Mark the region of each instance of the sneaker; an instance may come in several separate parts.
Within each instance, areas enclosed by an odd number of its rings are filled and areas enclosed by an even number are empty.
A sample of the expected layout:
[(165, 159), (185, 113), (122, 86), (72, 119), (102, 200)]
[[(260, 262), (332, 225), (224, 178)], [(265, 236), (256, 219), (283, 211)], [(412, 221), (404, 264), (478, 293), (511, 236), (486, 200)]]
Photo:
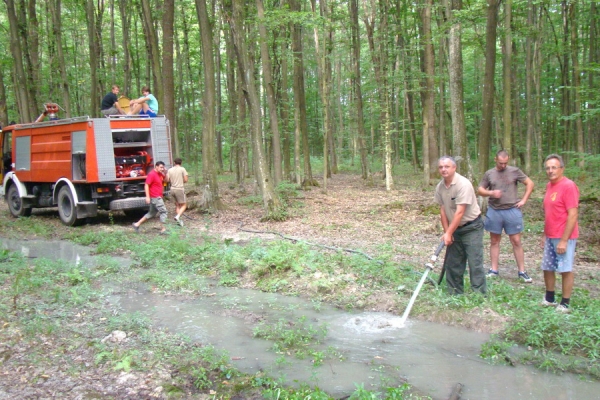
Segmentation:
[(518, 273), (518, 277), (522, 279), (525, 283), (530, 283), (532, 282), (532, 278), (530, 278), (526, 272), (527, 271), (523, 271)]
[(494, 269), (489, 269), (488, 274), (487, 272), (487, 277), (490, 278), (498, 277), (499, 276), (499, 272), (497, 271), (492, 270)]
[(139, 227), (134, 224), (132, 224), (132, 226), (133, 230), (137, 233), (139, 233)]
[(544, 295), (544, 297), (541, 304), (544, 306), (550, 306), (555, 307), (559, 304), (556, 301), (552, 302), (548, 302)]
[(561, 313), (570, 313), (570, 309), (568, 305), (561, 304), (556, 307), (556, 312)]

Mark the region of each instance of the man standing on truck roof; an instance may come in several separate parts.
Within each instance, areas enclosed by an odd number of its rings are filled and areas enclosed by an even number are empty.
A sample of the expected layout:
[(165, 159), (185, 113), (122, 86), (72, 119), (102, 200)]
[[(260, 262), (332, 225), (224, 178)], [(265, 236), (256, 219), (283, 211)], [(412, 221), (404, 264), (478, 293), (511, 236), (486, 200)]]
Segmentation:
[(139, 113), (141, 115), (146, 115), (150, 117), (156, 117), (158, 112), (158, 102), (154, 95), (152, 95), (149, 87), (145, 85), (142, 89), (142, 97), (131, 101), (130, 104), (130, 111), (127, 115), (134, 115)]
[(166, 232), (165, 224), (167, 219), (167, 210), (163, 200), (163, 183), (165, 176), (165, 164), (161, 161), (157, 161), (154, 168), (147, 176), (145, 183), (146, 203), (149, 204), (149, 210), (137, 223), (133, 223), (132, 226), (136, 233), (139, 232), (139, 226), (149, 219), (153, 218), (158, 212), (162, 228), (159, 234), (165, 234)]
[(180, 226), (183, 226), (183, 221), (181, 218), (183, 213), (186, 209), (186, 197), (184, 188), (184, 184), (188, 182), (188, 174), (186, 170), (182, 165), (182, 158), (174, 158), (174, 166), (167, 171), (166, 179), (171, 185), (170, 192), (175, 201), (176, 207), (176, 214), (174, 218)]
[(113, 84), (111, 92), (107, 93), (102, 100), (101, 105), (101, 112), (104, 116), (115, 115), (122, 115), (126, 113), (119, 104), (117, 95), (119, 94), (119, 86)]

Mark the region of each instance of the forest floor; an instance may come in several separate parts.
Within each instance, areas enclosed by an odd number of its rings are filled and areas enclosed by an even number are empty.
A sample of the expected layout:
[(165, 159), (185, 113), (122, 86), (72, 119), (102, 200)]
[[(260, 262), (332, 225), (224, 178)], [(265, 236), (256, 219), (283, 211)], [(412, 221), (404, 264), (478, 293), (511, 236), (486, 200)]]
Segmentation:
[[(377, 179), (366, 182), (354, 173), (340, 173), (327, 181), (327, 191), (321, 186), (305, 191), (294, 191), (288, 198), (288, 219), (281, 222), (260, 222), (263, 212), (260, 199), (252, 184), (239, 185), (228, 182), (221, 182), (220, 193), (226, 209), (213, 214), (201, 213), (195, 206), (200, 198), (197, 190), (190, 185), (187, 191), (190, 209), (185, 216), (183, 229), (173, 222), (174, 202), (166, 202), (169, 213), (169, 230), (176, 230), (188, 238), (199, 237), (203, 233), (242, 244), (257, 238), (266, 240), (283, 238), (317, 245), (360, 252), (376, 259), (384, 256), (397, 262), (412, 265), (415, 271), (421, 272), (440, 241), (442, 232), (439, 220), (439, 211), (433, 200), (433, 187), (415, 183), (415, 178), (397, 178), (394, 190), (387, 192), (383, 181)], [(594, 204), (583, 204), (580, 211), (581, 235), (577, 253), (575, 287), (586, 289), (591, 298), (598, 298), (600, 293), (597, 266), (600, 259), (600, 247), (597, 236), (600, 207)], [(539, 288), (539, 298), (544, 292), (542, 275), (539, 267), (542, 255), (540, 242), (543, 227), (541, 204), (545, 182), (540, 179), (532, 197), (524, 209), (525, 227), (523, 238), (527, 271), (533, 279), (532, 288)], [(163, 397), (161, 392), (155, 392), (147, 382), (159, 380), (161, 371), (137, 377), (137, 385), (130, 395), (118, 395), (133, 382), (116, 382), (113, 372), (110, 385), (96, 374), (102, 373), (94, 361), (92, 352), (83, 350), (76, 356), (88, 362), (90, 370), (81, 376), (87, 388), (82, 396), (111, 393), (118, 398), (138, 398)], [(463, 314), (441, 310), (417, 311), (413, 317), (492, 333), (501, 331), (506, 321), (504, 317), (485, 309)], [(135, 236), (131, 226), (132, 220), (119, 213), (112, 215), (103, 211), (98, 218), (78, 228), (80, 233), (116, 230)], [(50, 227), (50, 238), (57, 239), (68, 238), (74, 229), (61, 225), (56, 209), (34, 210), (31, 221), (38, 221)], [(508, 238), (504, 237), (501, 250), (500, 277), (518, 290), (523, 284), (517, 277), (517, 271)], [(371, 294), (364, 304), (364, 309), (402, 314), (403, 308), (399, 306), (394, 292), (383, 291)], [(34, 229), (25, 230), (13, 229), (11, 217), (5, 202), (0, 202), (0, 224), (4, 229), (0, 236), (27, 240), (39, 238)], [(0, 382), (6, 387), (26, 385), (34, 397), (46, 397), (42, 393), (25, 384), (27, 374), (26, 367), (11, 371), (3, 366), (0, 370)], [(154, 219), (143, 225), (138, 236), (142, 240), (157, 237), (160, 229), (158, 220)], [(15, 339), (9, 322), (5, 321), (0, 330), (0, 340)], [(49, 353), (60, 352), (65, 343), (46, 341), (43, 345)], [(15, 345), (10, 353), (6, 343), (0, 343), (0, 354), (14, 354), (24, 350)], [(489, 236), (484, 237), (485, 269), (489, 268)], [(255, 287), (249, 279), (240, 284), (245, 287)], [(0, 399), (14, 392), (0, 390)], [(70, 376), (68, 384), (76, 387), (78, 382)], [(441, 260), (437, 265), (435, 273), (440, 271)], [(80, 392), (68, 398), (78, 398)]]

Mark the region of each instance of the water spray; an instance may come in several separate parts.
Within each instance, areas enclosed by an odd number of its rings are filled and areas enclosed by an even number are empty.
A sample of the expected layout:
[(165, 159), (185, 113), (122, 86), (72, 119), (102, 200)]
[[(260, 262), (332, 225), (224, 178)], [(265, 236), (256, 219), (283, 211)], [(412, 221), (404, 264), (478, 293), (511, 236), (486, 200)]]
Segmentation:
[(425, 264), (425, 271), (422, 276), (414, 292), (404, 313), (401, 318), (400, 322), (400, 326), (404, 326), (405, 322), (418, 295), (427, 277), (428, 273), (434, 269), (433, 265), (437, 259), (442, 250), (444, 246), (444, 241), (442, 240), (438, 246), (435, 252), (431, 257), (429, 262)]

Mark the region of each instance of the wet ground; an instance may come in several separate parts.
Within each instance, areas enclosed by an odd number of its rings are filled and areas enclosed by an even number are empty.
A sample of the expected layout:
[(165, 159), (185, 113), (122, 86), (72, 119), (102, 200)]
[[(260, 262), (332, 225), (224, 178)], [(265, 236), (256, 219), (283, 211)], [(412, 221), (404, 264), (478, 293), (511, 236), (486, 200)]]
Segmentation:
[[(124, 313), (138, 312), (147, 316), (156, 324), (187, 336), (202, 343), (209, 343), (228, 352), (235, 366), (241, 370), (251, 373), (262, 370), (291, 384), (306, 382), (320, 387), (336, 397), (342, 397), (354, 391), (356, 384), (363, 384), (366, 389), (376, 389), (383, 385), (392, 385), (406, 380), (421, 392), (438, 399), (447, 398), (456, 383), (464, 384), (462, 399), (594, 399), (600, 391), (600, 383), (584, 381), (580, 376), (568, 374), (558, 375), (523, 366), (492, 365), (479, 357), (480, 346), (488, 339), (488, 335), (459, 328), (409, 319), (405, 325), (400, 324), (400, 316), (374, 312), (350, 313), (294, 297), (289, 297), (252, 290), (219, 287), (207, 279), (201, 291), (204, 295), (194, 299), (154, 294), (142, 284), (134, 288), (114, 288), (109, 301)], [(300, 321), (317, 329), (327, 330), (321, 344), (309, 346), (325, 355), (325, 361), (317, 367), (314, 357), (299, 359), (273, 349), (273, 342), (254, 337), (255, 328), (274, 325), (285, 320), (290, 326)], [(90, 255), (89, 249), (62, 241), (22, 240), (1, 239), (2, 247), (18, 251), (31, 258), (41, 257), (67, 260), (85, 265), (93, 265), (95, 257)], [(129, 263), (125, 257), (118, 262)]]

